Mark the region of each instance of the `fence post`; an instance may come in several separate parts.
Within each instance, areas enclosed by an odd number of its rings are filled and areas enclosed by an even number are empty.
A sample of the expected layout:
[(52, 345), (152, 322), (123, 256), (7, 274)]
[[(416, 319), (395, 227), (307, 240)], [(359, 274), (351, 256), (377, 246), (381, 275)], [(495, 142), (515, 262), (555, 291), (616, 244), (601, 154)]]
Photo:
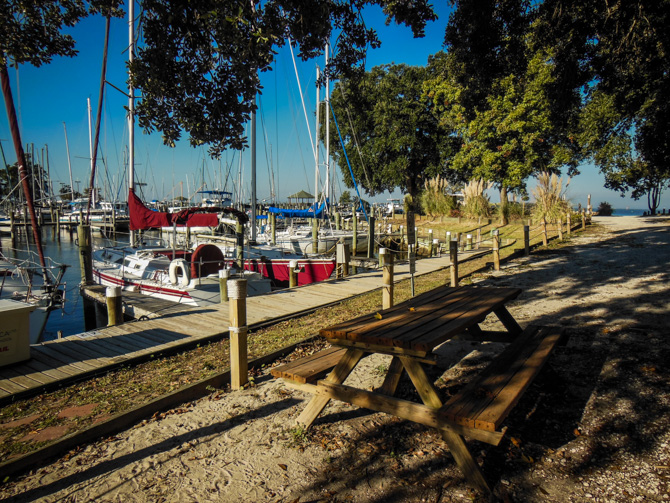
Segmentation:
[(523, 229), (524, 239), (524, 246), (525, 256), (529, 256), (530, 254), (530, 226), (528, 225), (524, 225)]
[(467, 234), (466, 237), (466, 250), (470, 251), (473, 247), (473, 238), (472, 234)]
[(569, 237), (571, 234), (571, 229), (572, 225), (571, 218), (571, 213), (573, 213), (569, 210), (567, 213), (566, 217), (567, 223), (567, 233)]
[(586, 226), (586, 212), (584, 208), (582, 208), (581, 218), (582, 222), (582, 227), (581, 225), (582, 230), (585, 230)]
[(79, 257), (81, 276), (81, 282), (86, 285), (93, 283), (92, 264), (92, 255), (91, 232), (89, 225), (81, 224), (77, 226), (77, 234), (79, 253)]
[(499, 247), (500, 245), (499, 230), (497, 229), (493, 231), (493, 254), (494, 270), (499, 272), (500, 268), (500, 256)]
[(358, 224), (358, 220), (356, 212), (356, 208), (354, 205), (352, 213), (352, 252), (353, 256), (357, 256), (358, 241), (357, 234)]
[(451, 265), (450, 272), (450, 283), (451, 287), (457, 287), (459, 282), (458, 271), (458, 242), (455, 240), (451, 240), (449, 243), (449, 248)]
[(123, 323), (122, 293), (122, 288), (119, 286), (106, 287), (106, 301), (108, 318), (108, 322), (107, 326), (115, 326)]
[(318, 251), (318, 235), (319, 223), (318, 219), (314, 218), (312, 220), (312, 253), (317, 255)]
[(368, 235), (368, 241), (367, 258), (373, 258), (375, 253), (375, 216), (369, 216)]
[[(481, 244), (481, 227), (479, 227), (477, 228), (476, 241), (476, 246), (475, 244), (476, 249), (479, 249)], [(481, 216), (480, 219), (481, 221)]]
[(543, 245), (546, 246), (548, 245), (547, 226), (547, 223), (545, 218), (543, 218), (542, 223), (542, 235)]
[(235, 279), (228, 282), (229, 306), (229, 315), (230, 325), (229, 329), (230, 345), (230, 359), (231, 389), (236, 390), (241, 389), (248, 381), (247, 331), (248, 333), (246, 307), (247, 285), (247, 280), (243, 279)]
[(288, 265), (289, 269), (289, 288), (294, 288), (298, 286), (298, 273), (295, 271), (298, 267), (298, 260), (290, 260)]
[(429, 228), (428, 233), (429, 253), (429, 257), (433, 257), (434, 256), (433, 237), (433, 230)]
[(347, 277), (349, 274), (349, 268), (350, 254), (349, 245), (345, 243), (337, 243), (336, 248), (336, 277), (340, 278), (343, 277)]
[(220, 303), (225, 303), (229, 301), (227, 284), (229, 277), (230, 273), (229, 269), (220, 269), (219, 272), (219, 277), (220, 299)]
[(560, 242), (561, 241), (563, 241), (563, 234), (562, 217), (559, 217), (557, 225), (557, 228)]
[(383, 284), (382, 307), (384, 310), (393, 307), (394, 286), (393, 273), (393, 255), (389, 249), (384, 248), (380, 248), (379, 254), (383, 267)]
[(439, 239), (438, 238), (434, 238), (432, 242), (432, 248), (434, 251), (434, 256), (439, 257), (441, 252), (440, 247)]

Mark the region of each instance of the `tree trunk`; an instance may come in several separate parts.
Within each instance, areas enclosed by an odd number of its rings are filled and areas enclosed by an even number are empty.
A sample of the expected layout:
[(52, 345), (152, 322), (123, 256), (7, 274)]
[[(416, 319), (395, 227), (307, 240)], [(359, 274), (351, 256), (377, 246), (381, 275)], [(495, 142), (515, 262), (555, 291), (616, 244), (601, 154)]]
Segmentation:
[(508, 202), (507, 189), (504, 185), (500, 189), (500, 207), (499, 205), (500, 213), (500, 225), (505, 226), (509, 224), (508, 217)]

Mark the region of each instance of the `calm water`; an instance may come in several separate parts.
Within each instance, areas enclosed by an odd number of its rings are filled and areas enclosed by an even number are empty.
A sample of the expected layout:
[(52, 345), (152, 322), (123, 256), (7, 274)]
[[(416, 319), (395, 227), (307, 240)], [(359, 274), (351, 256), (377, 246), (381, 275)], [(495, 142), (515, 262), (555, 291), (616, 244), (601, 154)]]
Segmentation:
[[(79, 285), (81, 281), (78, 253), (76, 242), (76, 231), (72, 234), (65, 230), (61, 230), (60, 242), (54, 238), (53, 229), (43, 229), (42, 234), (42, 243), (45, 255), (56, 262), (69, 265), (64, 277), (65, 301), (63, 308), (51, 312), (45, 329), (44, 340), (56, 339), (59, 330), (65, 336), (84, 332), (83, 302), (79, 293)], [(12, 244), (11, 239), (3, 236), (1, 240), (2, 250), (5, 255), (14, 258), (18, 257), (23, 258), (28, 255), (25, 251), (29, 248), (24, 234)], [(92, 236), (93, 246), (100, 246), (112, 244), (94, 232)], [(36, 251), (35, 247), (30, 238), (30, 249)]]
[(645, 211), (649, 211), (646, 209), (638, 209), (628, 208), (622, 209), (618, 208), (613, 210), (613, 215), (611, 216), (642, 216)]

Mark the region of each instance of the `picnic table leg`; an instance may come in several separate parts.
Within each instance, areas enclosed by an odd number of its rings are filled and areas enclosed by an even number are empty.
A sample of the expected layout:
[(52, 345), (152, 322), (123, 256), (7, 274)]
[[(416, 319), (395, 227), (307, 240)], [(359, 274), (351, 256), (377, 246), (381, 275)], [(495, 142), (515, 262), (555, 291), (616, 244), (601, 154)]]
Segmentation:
[(509, 332), (515, 335), (522, 334), (523, 330), (506, 308), (503, 306), (493, 311), (505, 327)]
[[(441, 436), (446, 443), (454, 459), (468, 481), (478, 489), (487, 494), (491, 494), (490, 488), (480, 469), (469, 450), (462, 436), (456, 433), (448, 427), (439, 428)], [(435, 389), (425, 373), (419, 362), (411, 358), (405, 357), (400, 357), (401, 360), (421, 398), (425, 405), (432, 408), (438, 409), (443, 405)]]
[(398, 385), (404, 369), (403, 364), (397, 356), (394, 356), (391, 362), (383, 384), (377, 391), (378, 393), (390, 396), (394, 395)]
[[(341, 359), (325, 380), (337, 384), (342, 384), (364, 355), (362, 350), (349, 348)], [(308, 429), (330, 401), (330, 398), (316, 395), (313, 397), (297, 419), (297, 423), (302, 425)]]

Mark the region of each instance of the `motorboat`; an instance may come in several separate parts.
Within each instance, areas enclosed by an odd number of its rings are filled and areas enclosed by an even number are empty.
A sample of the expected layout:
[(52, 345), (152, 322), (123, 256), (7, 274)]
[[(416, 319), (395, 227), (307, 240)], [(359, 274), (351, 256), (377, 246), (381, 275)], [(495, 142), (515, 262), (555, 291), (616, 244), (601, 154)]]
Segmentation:
[(32, 252), (27, 252), (26, 258), (11, 258), (0, 252), (0, 299), (9, 299), (30, 305), (35, 308), (29, 315), (29, 339), (31, 344), (41, 343), (44, 330), (50, 313), (61, 307), (64, 300), (64, 296), (61, 286), (64, 273), (68, 266), (64, 264), (58, 264), (47, 258), (47, 264), (45, 268), (37, 261)]
[(227, 269), (230, 278), (239, 277), (247, 280), (247, 296), (254, 296), (271, 292), (271, 281), (259, 273), (230, 268), (220, 248), (212, 244), (199, 245), (194, 251), (172, 249), (161, 246), (136, 248), (128, 247), (109, 247), (93, 250), (92, 257), (94, 282), (107, 286), (120, 286), (125, 290), (137, 292), (149, 296), (189, 305), (203, 307), (220, 302), (220, 293), (219, 270)]

